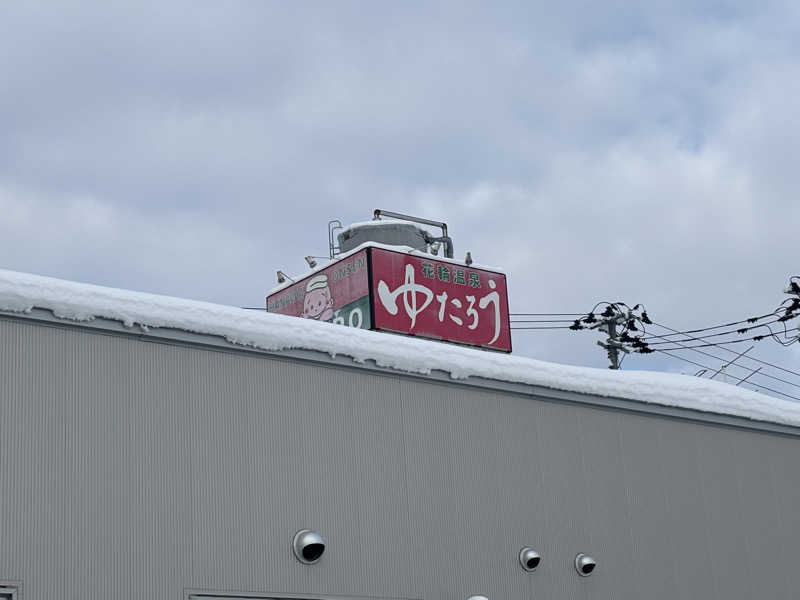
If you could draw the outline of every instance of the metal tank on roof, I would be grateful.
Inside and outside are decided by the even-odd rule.
[[[453,245],[452,240],[448,235],[447,224],[445,223],[384,210],[376,208],[372,221],[351,225],[340,232],[337,237],[339,244],[338,248],[339,252],[347,252],[366,242],[372,242],[398,246],[406,246],[425,252],[432,248],[444,247],[444,257],[453,259]],[[437,237],[414,223],[436,227],[442,229],[442,235]],[[399,220],[383,221],[380,217],[386,217]]]
[[[374,242],[397,246],[406,246],[426,252],[428,251],[428,243],[425,239],[431,235],[419,227],[410,223],[380,220],[351,225],[337,235],[341,252],[347,252],[366,242]]]

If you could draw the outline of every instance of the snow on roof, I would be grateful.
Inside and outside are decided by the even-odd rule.
[[[221,336],[233,344],[271,351],[305,349],[350,357],[357,362],[372,360],[379,366],[420,374],[443,371],[455,379],[475,377],[534,385],[554,389],[684,408],[800,427],[800,403],[778,399],[717,381],[674,374],[637,371],[615,371],[557,364],[521,357],[438,343],[411,337],[395,336],[387,344],[387,334],[315,321],[215,304],[73,282],[4,270],[0,270],[0,311],[28,312],[35,308],[50,310],[58,318],[86,322],[96,318],[116,319],[127,327],[154,328],[172,328],[191,332]]]
[[[413,227],[423,231],[429,231],[417,223],[400,219],[396,219],[389,217],[383,217],[379,219],[374,219],[367,221],[355,222],[348,225],[337,231],[340,234],[356,228],[382,226],[396,224],[400,224]]]

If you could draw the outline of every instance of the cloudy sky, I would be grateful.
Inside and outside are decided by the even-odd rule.
[[[73,3],[3,2],[0,14],[0,267],[88,282],[246,306],[261,305],[277,270],[303,272],[305,254],[327,254],[327,221],[365,221],[377,207],[448,221],[458,257],[469,249],[477,261],[507,270],[513,312],[582,312],[601,300],[643,302],[653,320],[680,329],[707,326],[771,311],[781,300],[788,275],[800,274],[798,176],[800,149],[800,5],[796,2],[609,2],[399,3],[201,2]],[[517,331],[514,352],[543,359],[602,367],[608,363],[592,332]],[[800,372],[800,352],[766,340],[751,352],[761,358]],[[630,357],[624,367],[695,372],[699,367],[663,355]],[[686,351],[681,356],[717,368],[722,361]]]

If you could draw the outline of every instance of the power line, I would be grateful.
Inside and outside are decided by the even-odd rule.
[[[656,350],[656,351],[672,357],[679,360],[695,365],[708,370],[712,370],[714,368],[685,358],[675,354],[673,354],[667,351],[660,350]]]
[[[745,356],[744,358],[791,374],[800,377],[800,372],[787,369],[752,356]],[[688,349],[698,353],[703,354],[724,362],[725,359],[701,350],[694,349],[700,346],[682,346],[681,349]],[[654,325],[673,332],[681,333],[674,329],[659,323],[653,322]],[[735,355],[737,352],[716,344],[710,344],[713,346],[719,347],[720,349]],[[770,377],[791,385],[797,385],[797,384],[773,377],[764,373],[764,376]],[[691,336],[683,334],[691,340],[696,339]],[[687,340],[675,340],[676,344]],[[664,337],[655,335],[655,337]]]
[[[730,365],[752,349],[737,353],[724,346],[750,341],[760,341],[768,337],[785,346],[800,341],[800,335],[789,336],[790,332],[800,331],[800,327],[787,328],[787,321],[800,316],[800,283],[793,280],[800,280],[800,276],[790,277],[789,286],[783,291],[797,297],[783,301],[773,312],[750,318],[692,330],[680,331],[652,322],[641,304],[630,307],[623,302],[600,301],[587,313],[561,313],[557,314],[533,313],[511,313],[515,317],[534,316],[544,317],[565,316],[577,316],[571,326],[544,326],[539,324],[570,322],[565,319],[515,319],[512,324],[513,330],[534,329],[564,329],[577,330],[588,329],[601,331],[609,335],[604,342],[596,342],[607,350],[612,369],[619,369],[622,363],[620,353],[636,352],[644,354],[658,351],[708,370],[712,368],[670,353],[669,351],[687,350],[707,355]],[[764,368],[750,369],[746,377],[737,379],[739,384],[752,377],[758,376],[771,378],[794,387],[800,386],[784,379],[760,372]],[[719,348],[736,355],[735,359],[727,361],[715,355],[699,350],[701,348]],[[665,335],[647,334],[645,324],[653,324],[671,332]],[[729,339],[733,336],[744,334],[764,327],[770,332],[738,339]],[[750,359],[799,376],[796,372],[756,359]],[[794,399],[800,399],[765,386],[759,386],[765,390]],[[746,323],[747,326],[714,333],[705,332],[734,327]],[[770,325],[782,323],[782,338],[779,324],[777,333]],[[607,305],[602,312],[595,317],[595,312],[601,305]],[[721,337],[726,339],[713,342],[697,343]],[[537,326],[519,326],[523,323],[535,323]],[[758,322],[769,317],[773,319],[763,323]],[[692,333],[704,333],[693,337]],[[734,365],[744,370],[744,366]]]
[[[693,346],[686,346],[685,349],[709,347],[715,347],[724,345],[740,343],[752,340],[755,341],[760,341],[768,337],[775,337],[774,332],[769,334],[759,335],[738,340],[724,341],[716,343],[701,344]],[[796,328],[788,329],[783,333],[788,333],[792,331],[800,330],[800,326]],[[667,350],[672,350],[681,349],[680,348],[667,348]],[[702,337],[697,339],[702,341]]]
[[[669,329],[675,333],[666,335],[670,337],[677,335],[686,335],[692,333],[697,333],[746,323],[751,324],[755,323],[762,319],[772,316],[777,318],[770,322],[743,328],[737,329],[735,333],[743,333],[756,327],[765,326],[777,322],[785,322],[797,316],[795,312],[800,310],[800,287],[795,280],[800,278],[796,276],[789,277],[789,285],[784,291],[784,293],[795,296],[794,298],[788,298],[779,304],[774,311],[740,321],[736,321],[704,328],[682,331]],[[716,336],[726,335],[726,333],[720,333]],[[779,316],[780,311],[783,311],[783,315]],[[699,337],[714,337],[712,335]]]
[[[800,388],[797,384],[765,373],[760,373],[762,366],[755,370],[733,362],[744,355],[744,353],[737,353],[718,344],[707,344],[718,347],[732,354],[736,354],[736,358],[731,361],[726,361],[729,365],[753,372],[742,378],[738,378],[737,386],[742,383],[747,379],[756,375],[780,381],[791,386]],[[722,358],[704,351],[693,349],[700,346],[687,346],[676,340],[671,340],[674,344],[678,344],[680,349],[688,350],[712,357],[718,360],[725,362]],[[658,351],[678,359],[703,368],[711,371],[710,367],[660,349],[656,348],[650,351]],[[779,395],[794,399],[800,400],[794,396],[761,384],[750,383],[749,385],[756,385],[761,389],[769,391]],[[657,326],[673,331],[672,329],[657,323],[651,323]],[[653,334],[654,337],[663,338],[663,336]],[[692,336],[684,335],[691,339],[696,339]],[[743,357],[755,360],[759,360],[751,357]]]
[[[682,349],[687,349],[699,354],[713,358],[731,366],[747,370],[752,370],[751,368],[737,363],[732,363],[724,358],[702,350],[693,349],[690,347],[682,346]],[[766,373],[759,373],[759,376],[765,377],[776,380],[794,387],[800,388],[800,384],[795,383]],[[759,362],[763,362],[751,356],[742,356],[742,358],[753,360]],[[719,348],[733,354],[737,354],[736,352],[720,346]],[[703,367],[709,370],[714,370],[712,367]],[[768,363],[764,363],[770,366],[775,366]],[[656,349],[656,351],[663,352],[662,350]],[[662,337],[660,336],[654,335],[656,337]],[[679,343],[679,341],[675,341],[675,343]],[[669,354],[668,352],[664,352],[665,354]]]
[[[729,366],[733,365],[741,358],[755,347],[753,344],[749,348],[739,353],[731,360],[724,364],[716,371],[709,378],[712,379],[721,372]]]
[[[536,330],[559,329],[570,329],[566,326],[531,326],[513,327],[512,325],[511,330]]]
[[[698,336],[693,336],[693,339],[698,340],[704,340],[717,337],[735,334],[739,334],[740,335],[748,331],[762,327],[768,327],[768,325],[773,324],[779,321],[779,319],[775,319],[775,320],[749,327],[713,334]],[[674,340],[665,340],[667,341],[655,342],[647,342],[648,345],[667,344],[676,341]],[[644,339],[648,339],[652,336],[649,336]],[[663,336],[654,336],[658,338]],[[678,334],[670,334],[674,336]]]
[[[796,400],[800,401],[800,397],[793,396],[777,390],[768,387],[761,384],[751,384],[762,389]],[[668,355],[672,357],[710,370],[711,368],[696,362],[662,350],[655,350]],[[734,378],[738,379],[738,383],[742,383],[751,376],[757,374],[754,372],[744,378]]]
[[[571,319],[565,319],[543,320],[513,320],[512,318],[511,323],[571,323],[574,321]]]
[[[681,331],[673,330],[676,332],[666,335],[669,337],[676,335],[684,335],[722,328],[745,323],[754,323],[769,316],[775,316],[774,310],[773,312],[739,321],[736,321],[713,326],[691,330]]]
[[[583,315],[586,313],[508,313],[512,316],[578,316]]]

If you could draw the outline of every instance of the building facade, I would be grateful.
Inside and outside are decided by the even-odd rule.
[[[800,526],[800,428],[633,401],[476,378],[458,382],[443,374],[416,375],[313,351],[263,351],[236,346],[219,337],[168,329],[135,332],[110,319],[71,324],[41,309],[25,314],[0,312],[0,598],[97,600],[147,598],[459,599],[480,595],[493,599],[792,599],[800,595],[795,573]],[[296,560],[290,544],[296,531],[307,528],[321,533],[327,544],[320,562],[309,566]],[[531,546],[543,559],[533,572],[520,568],[519,551]],[[598,565],[589,577],[579,576],[573,562],[579,552],[592,556]]]

